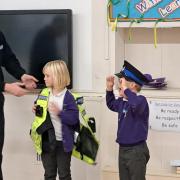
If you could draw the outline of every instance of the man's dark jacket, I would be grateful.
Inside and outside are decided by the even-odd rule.
[[[4,78],[2,70],[2,67],[4,67],[7,71],[9,73],[15,78],[20,80],[21,76],[25,73],[25,71],[21,66],[18,60],[15,55],[12,51],[10,47],[6,41],[6,40],[2,32],[0,30],[0,92],[4,91]]]

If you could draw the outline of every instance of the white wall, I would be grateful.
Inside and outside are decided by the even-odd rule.
[[[107,28],[106,19],[106,0],[88,0],[84,1],[80,0],[11,0],[1,0],[1,9],[54,9],[69,8],[73,10],[73,46],[74,66],[73,70],[74,82],[74,89],[83,90],[92,90],[96,92],[95,96],[99,96],[98,91],[104,91],[105,87],[105,76],[117,72],[121,67],[125,57],[142,70],[153,73],[155,77],[167,75],[169,82],[169,86],[175,88],[180,86],[178,76],[173,74],[179,72],[180,61],[178,61],[180,47],[179,35],[179,29],[160,30],[158,34],[159,42],[157,50],[154,48],[153,39],[153,29],[133,29],[133,40],[129,43],[127,29],[119,28],[117,32],[112,32]],[[82,180],[89,180],[94,173],[98,179],[99,175],[98,172],[100,168],[106,176],[106,179],[118,179],[117,164],[117,150],[118,146],[114,141],[117,127],[116,114],[111,113],[106,107],[104,102],[101,106],[98,102],[92,102],[91,112],[95,112],[96,117],[104,121],[99,124],[100,128],[101,145],[103,150],[100,155],[101,163],[95,171],[91,169],[86,168],[83,164],[79,164],[77,168],[83,168],[84,174],[76,178]],[[179,178],[170,168],[168,164],[170,158],[174,158],[178,158],[179,148],[176,148],[176,144],[179,144],[178,138],[180,134],[172,133],[163,133],[150,131],[148,142],[152,153],[152,157],[148,165],[148,169],[153,171],[147,174],[152,175],[151,180],[172,179]],[[21,121],[26,114],[27,108],[32,105],[32,99],[28,96],[22,97],[21,102],[17,99],[11,96],[7,95],[6,100],[6,122],[7,136],[6,147],[11,153],[15,153],[12,162],[17,162],[16,153],[21,156],[29,148],[23,146],[23,151],[16,150],[12,142],[21,143],[21,139],[20,135],[16,136],[7,133],[16,133],[19,129],[11,129],[12,123],[16,123],[21,118],[19,128],[29,127],[28,123],[21,123]],[[158,96],[158,92],[160,94],[166,92],[166,94],[163,98],[174,96],[175,92],[167,90],[168,91],[150,91],[150,97]],[[164,170],[160,176],[152,168],[156,168],[160,171]],[[6,156],[5,163],[10,163],[10,156]],[[3,167],[8,175],[8,169],[13,167]],[[31,119],[30,110],[28,108],[28,119]],[[12,108],[17,103],[20,107],[16,109]],[[20,108],[25,114],[21,117]],[[180,99],[180,93],[175,98]],[[170,140],[172,137],[174,140],[171,144]],[[114,119],[114,121],[109,121],[109,119]],[[93,94],[89,93],[89,97]],[[159,144],[160,140],[163,143]],[[21,177],[16,178],[21,180]],[[148,65],[144,66],[146,62]],[[28,137],[26,137],[29,142]],[[177,155],[176,157],[172,155]]]
[[[1,4],[0,9],[3,10],[9,10],[32,9],[72,9],[73,13],[73,65],[74,63],[73,72],[73,79],[74,89],[87,90],[91,90],[92,88],[92,71],[91,52],[92,48],[91,43],[91,8],[91,0],[81,1],[83,0],[12,0],[1,0]]]

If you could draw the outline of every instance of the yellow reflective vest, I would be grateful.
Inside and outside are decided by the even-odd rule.
[[[43,109],[42,117],[36,116],[35,117],[35,118],[31,126],[31,135],[30,133],[36,152],[40,155],[42,152],[42,137],[41,135],[37,133],[37,128],[41,126],[44,121],[46,120],[48,104],[49,93],[49,89],[47,88],[46,88],[42,90],[38,97],[36,101],[36,105],[40,105]]]
[[[46,88],[42,90],[38,97],[36,101],[36,105],[41,105],[39,106],[43,107],[43,112],[42,117],[36,116],[32,124],[31,129],[31,137],[33,141],[36,152],[40,155],[41,155],[42,151],[42,135],[41,135],[37,133],[37,129],[43,124],[46,119],[48,106],[49,93],[49,89],[47,88]],[[99,144],[94,134],[88,124],[89,118],[89,117],[86,113],[85,109],[82,104],[83,104],[83,97],[78,94],[74,93],[72,93],[73,96],[75,100],[84,123],[91,133],[94,140],[97,144],[98,147],[99,145]],[[72,153],[72,155],[77,158],[84,161],[89,164],[95,164],[95,159],[92,158],[85,155],[82,156],[81,152],[80,152],[76,149],[76,145],[75,144]],[[80,129],[84,126],[82,123]],[[97,149],[98,151],[98,148]]]

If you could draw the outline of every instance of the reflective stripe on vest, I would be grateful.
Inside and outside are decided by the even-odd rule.
[[[37,128],[41,126],[42,123],[46,120],[48,104],[49,94],[49,90],[50,89],[46,88],[42,90],[37,99],[36,104],[37,105],[41,105],[39,106],[43,107],[43,113],[42,117],[35,116],[35,118],[32,124],[31,129],[31,137],[34,143],[34,145],[36,152],[40,155],[42,152],[42,136],[38,134],[36,130],[37,130]]]

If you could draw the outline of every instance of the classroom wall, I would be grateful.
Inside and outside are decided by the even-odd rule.
[[[117,126],[116,115],[107,109],[104,101],[105,79],[106,76],[115,72],[118,72],[123,63],[123,60],[126,59],[133,63],[143,71],[151,72],[154,77],[162,76],[166,76],[170,87],[174,89],[180,87],[178,76],[174,72],[179,73],[180,61],[178,60],[180,48],[178,37],[180,30],[179,28],[175,28],[163,30],[163,29],[158,30],[158,48],[154,49],[153,34],[153,29],[140,28],[132,30],[132,42],[128,41],[128,29],[122,28],[118,28],[117,32],[113,32],[108,28],[106,20],[106,0],[99,1],[95,0],[80,1],[66,0],[46,0],[42,1],[38,0],[16,0],[12,1],[8,0],[1,0],[1,9],[47,9],[68,8],[73,9],[73,46],[74,66],[73,71],[75,90],[85,95],[88,100],[88,106],[90,110],[97,118],[99,134],[101,145],[100,153],[98,156],[99,164],[96,168],[87,166],[74,160],[72,167],[75,163],[76,167],[72,169],[75,179],[84,180],[88,180],[92,179],[97,180],[114,180],[118,179],[117,159],[118,147],[114,140],[116,135]],[[20,158],[24,163],[29,157],[28,161],[33,157],[32,162],[35,158],[27,132],[33,116],[30,111],[32,103],[36,95],[28,95],[21,98],[17,98],[10,95],[6,95],[6,138],[4,151],[5,155],[4,171],[7,177],[10,176],[8,180],[15,179],[9,175],[8,168],[14,169],[17,163]],[[147,180],[172,180],[180,178],[175,173],[174,169],[169,166],[169,161],[174,158],[179,158],[179,133],[167,132],[162,132],[150,130],[148,142],[151,153],[151,158],[148,167]],[[175,90],[179,93],[169,89],[165,91],[143,91],[144,95],[152,98],[161,96],[163,93],[163,98],[175,98],[180,100],[179,88]],[[35,159],[35,164],[37,168],[33,169],[34,174],[38,178],[42,178],[42,168],[39,163]],[[23,171],[27,173],[30,178],[32,171],[24,171],[29,168],[27,164]],[[17,174],[15,180],[23,179],[23,175]],[[85,173],[77,173],[81,167]],[[16,123],[17,128],[13,128]],[[30,155],[26,155],[29,150]],[[20,167],[17,171],[21,171]],[[23,121],[28,116],[27,120]]]

